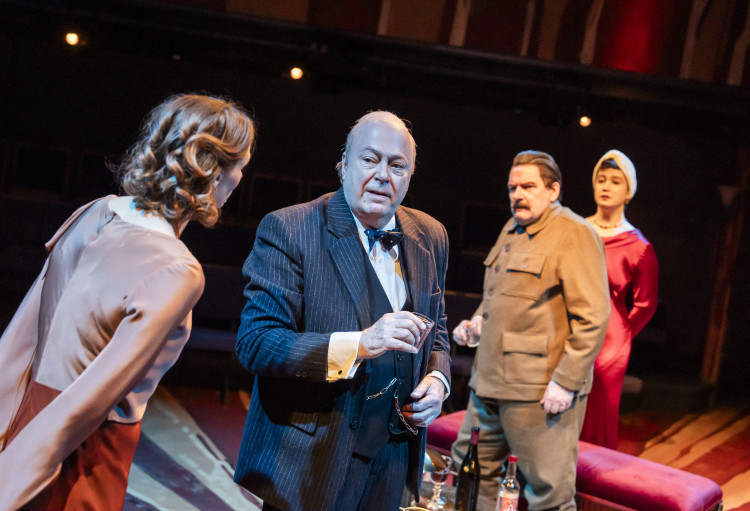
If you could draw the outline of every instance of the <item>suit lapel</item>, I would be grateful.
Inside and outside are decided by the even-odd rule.
[[[357,228],[350,209],[344,197],[343,190],[339,189],[329,199],[326,206],[326,221],[329,231],[334,237],[329,249],[336,268],[343,281],[356,310],[360,328],[363,329],[369,327],[371,322],[371,306],[366,285],[367,280],[362,262],[362,247]]]
[[[430,315],[430,294],[431,290],[429,270],[432,266],[430,253],[423,245],[424,234],[421,229],[400,207],[396,214],[397,220],[404,234],[404,239],[400,246],[403,253],[404,264],[406,265],[408,279],[407,283],[413,302],[413,310],[428,316]],[[428,358],[428,346],[420,351],[421,357],[413,357],[413,373],[416,380],[420,377],[419,370]]]
[[[430,288],[429,283],[430,253],[423,246],[423,234],[421,230],[409,216],[405,214],[399,209],[396,216],[399,224],[404,234],[404,239],[400,246],[407,269],[409,290],[412,297],[414,311],[429,315],[429,308]]]

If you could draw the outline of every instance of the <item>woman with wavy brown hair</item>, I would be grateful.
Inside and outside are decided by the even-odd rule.
[[[203,95],[180,95],[169,98],[149,113],[139,138],[117,169],[126,196],[106,196],[78,209],[47,243],[48,261],[0,340],[0,501],[5,509],[122,509],[129,471],[139,438],[141,421],[147,402],[164,373],[174,364],[190,333],[191,310],[204,290],[202,267],[178,238],[187,223],[193,219],[209,227],[218,220],[219,210],[241,179],[250,157],[255,135],[254,123],[242,108],[228,100]]]

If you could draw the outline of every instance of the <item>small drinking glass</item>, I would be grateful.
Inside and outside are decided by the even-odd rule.
[[[445,498],[441,496],[442,487],[448,476],[452,465],[452,459],[448,456],[441,456],[442,459],[446,465],[441,469],[436,468],[431,474],[431,478],[434,484],[433,489],[433,494],[431,500],[428,502],[427,507],[430,511],[437,511],[442,510],[447,502]]]
[[[474,333],[470,327],[464,327],[468,340],[466,346],[471,347],[477,347],[480,342],[480,335]]]
[[[416,316],[426,325],[426,329],[422,331],[415,347],[420,350],[425,341],[427,337],[434,325],[434,321],[426,316],[422,314],[418,313],[412,313]]]

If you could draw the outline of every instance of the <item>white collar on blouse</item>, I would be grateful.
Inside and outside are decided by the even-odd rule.
[[[151,230],[165,234],[177,238],[176,234],[172,225],[158,213],[144,211],[136,208],[133,197],[129,196],[111,198],[107,204],[110,210],[115,213],[123,220],[129,223]]]
[[[598,233],[600,237],[605,238],[613,237],[622,233],[634,230],[636,228],[631,224],[623,217],[622,223],[614,227],[610,228],[603,228],[599,226],[593,222],[593,216],[585,219],[594,229]]]

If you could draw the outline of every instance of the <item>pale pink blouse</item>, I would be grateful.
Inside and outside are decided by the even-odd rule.
[[[126,222],[107,207],[108,197],[92,202],[74,213],[47,244],[49,259],[0,340],[0,502],[12,508],[29,500],[55,477],[63,460],[106,420],[132,424],[141,420],[148,400],[163,375],[175,362],[189,335],[192,309],[203,291],[204,281],[201,267],[183,243],[175,237]],[[49,388],[55,397],[6,445],[6,436],[26,391],[32,382]]]

